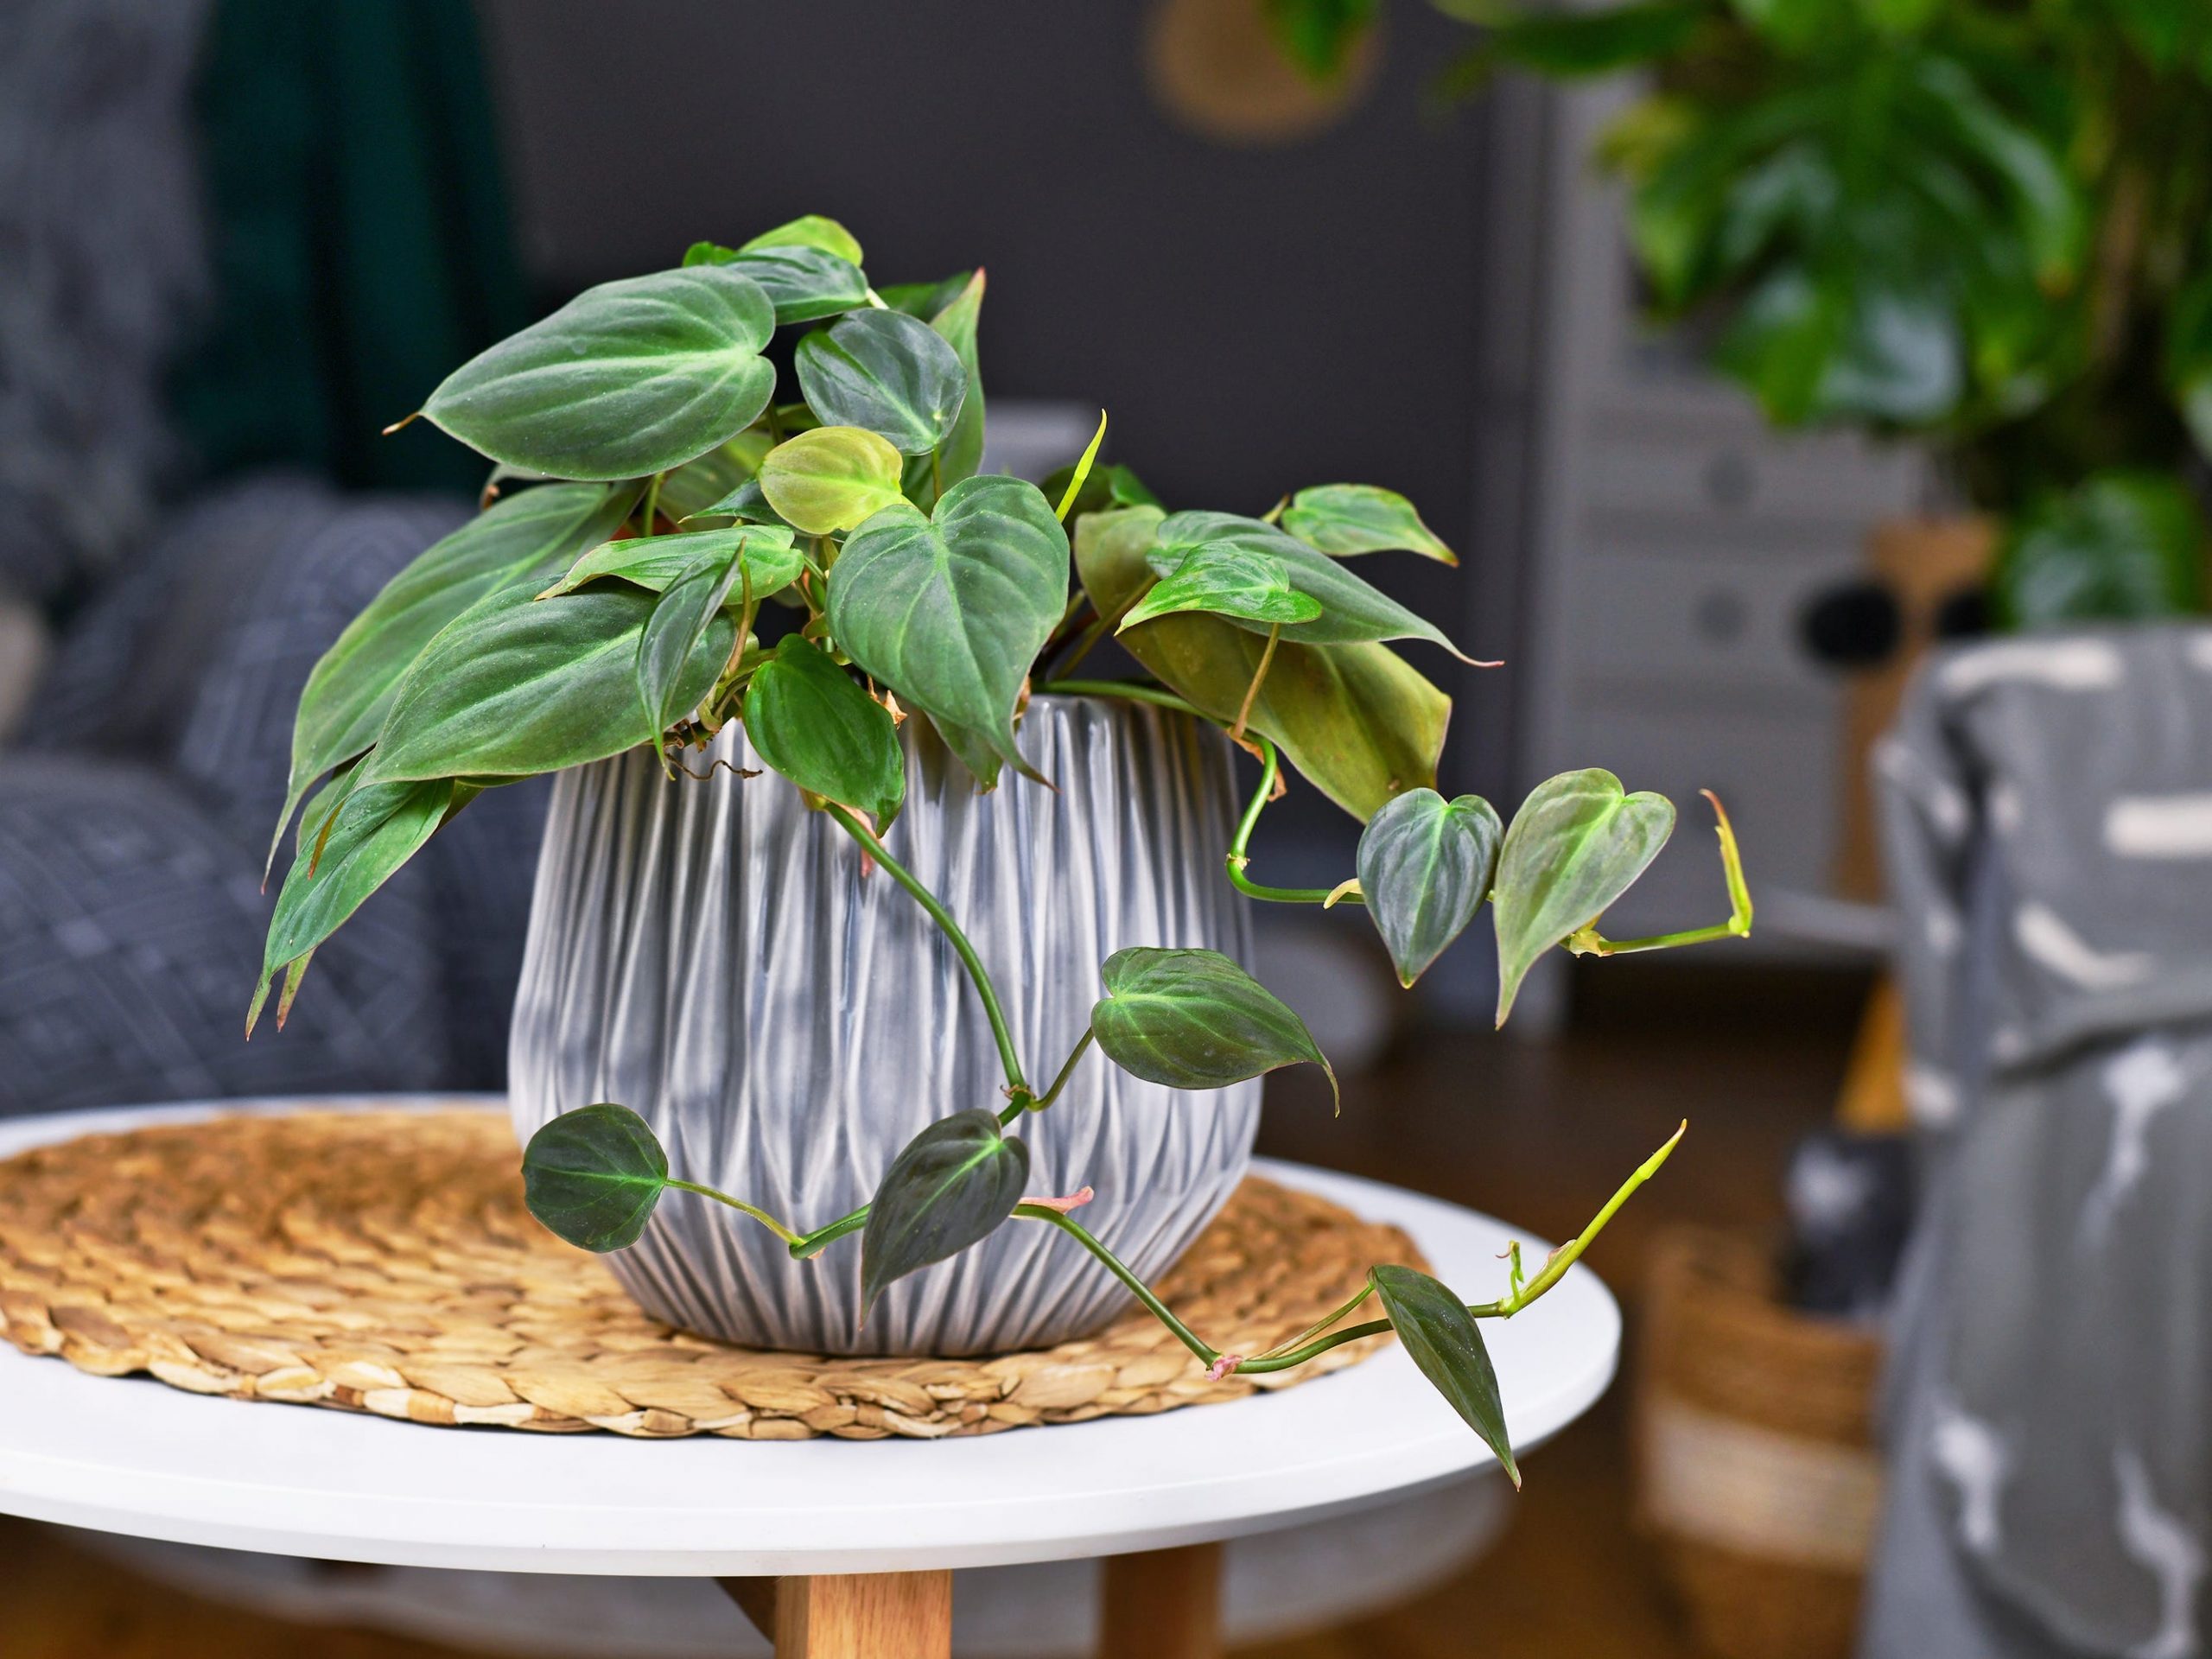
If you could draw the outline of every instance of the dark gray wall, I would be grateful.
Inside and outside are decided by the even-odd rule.
[[[1387,484],[1412,494],[1439,531],[1465,549],[1474,518],[1471,455],[1480,227],[1477,121],[1424,116],[1427,83],[1465,36],[1421,4],[1395,4],[1377,82],[1359,108],[1331,131],[1285,147],[1235,149],[1178,130],[1144,86],[1140,5],[988,0],[938,6],[826,0],[774,7],[718,0],[491,0],[486,8],[529,255],[550,300],[592,281],[672,263],[692,238],[735,239],[804,211],[841,217],[865,243],[877,282],[935,276],[980,262],[990,271],[982,335],[986,385],[1003,394],[1072,399],[1111,411],[1113,456],[1134,465],[1172,504],[1262,511],[1286,489],[1338,478]],[[1471,610],[1476,575],[1385,556],[1362,568],[1443,620],[1474,655],[1502,655],[1507,641]],[[1410,654],[1454,692],[1450,659],[1418,645]]]

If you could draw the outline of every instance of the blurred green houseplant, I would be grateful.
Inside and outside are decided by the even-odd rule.
[[[1567,82],[1640,70],[1648,88],[1605,134],[1601,159],[1628,184],[1629,232],[1658,314],[1700,326],[1719,367],[1747,386],[1777,425],[1842,424],[1929,441],[1958,498],[2000,523],[1998,614],[2015,626],[2201,609],[2209,454],[2212,454],[2212,7],[2199,0],[1649,0],[1596,9],[1541,9],[1505,0],[1439,0],[1484,33],[1446,84],[1463,96],[1503,67]],[[1335,0],[1264,0],[1287,51],[1313,73],[1327,74],[1376,8]]]

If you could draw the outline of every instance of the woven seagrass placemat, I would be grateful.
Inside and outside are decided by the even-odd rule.
[[[639,1312],[598,1260],[554,1240],[523,1209],[517,1147],[505,1116],[481,1109],[238,1116],[79,1139],[0,1161],[0,1314],[10,1343],[105,1376],[144,1372],[189,1391],[372,1412],[419,1422],[669,1437],[703,1433],[761,1440],[963,1435],[1231,1400],[1357,1362],[1375,1341],[1344,1344],[1296,1371],[1209,1383],[1199,1363],[1140,1307],[1092,1338],[1045,1350],[976,1360],[823,1357],[733,1348],[671,1329]],[[1408,1237],[1319,1198],[1251,1177],[1158,1288],[1189,1324],[1231,1352],[1255,1353],[1303,1330],[1352,1294],[1375,1262],[1420,1262]]]

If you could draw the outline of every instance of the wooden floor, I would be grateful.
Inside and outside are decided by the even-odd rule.
[[[1262,1149],[1412,1186],[1503,1215],[1553,1239],[1571,1235],[1630,1170],[1688,1116],[1692,1132],[1661,1177],[1619,1216],[1591,1260],[1635,1314],[1639,1244],[1662,1220],[1688,1217],[1758,1226],[1777,1217],[1780,1162],[1790,1144],[1832,1108],[1862,986],[1850,977],[1715,970],[1624,963],[1586,965],[1573,1034],[1555,1046],[1480,1036],[1420,1039],[1346,1089],[1343,1116],[1333,1118],[1319,1077],[1280,1073],[1272,1082]],[[1530,1459],[1511,1525],[1498,1546],[1455,1580],[1387,1616],[1241,1653],[1248,1659],[1695,1659],[1629,1521],[1624,1407],[1631,1376],[1593,1413]],[[77,1548],[65,1534],[0,1520],[0,1656],[21,1659],[448,1659],[448,1649],[387,1637],[298,1627],[232,1612],[125,1576]]]

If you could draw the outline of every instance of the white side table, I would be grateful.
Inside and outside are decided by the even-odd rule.
[[[1193,1659],[1217,1652],[1219,1541],[1364,1509],[1465,1476],[1491,1457],[1395,1348],[1339,1373],[1236,1403],[958,1440],[760,1443],[699,1438],[663,1442],[431,1427],[336,1412],[195,1396],[156,1382],[89,1377],[58,1361],[0,1351],[0,1511],[101,1531],[286,1554],[398,1565],[586,1574],[704,1576],[720,1580],[788,1659],[940,1659],[949,1652],[952,1568],[1105,1556],[1102,1650],[1108,1659]],[[1526,1313],[1486,1327],[1516,1446],[1533,1448],[1592,1404],[1613,1376],[1620,1333],[1618,1307],[1594,1275],[1579,1266]],[[1498,1281],[1510,1229],[1488,1217],[1389,1186],[1264,1160],[1261,1172],[1407,1229],[1447,1283],[1479,1295]],[[0,1156],[71,1136],[211,1115],[207,1107],[68,1114],[0,1124]]]

